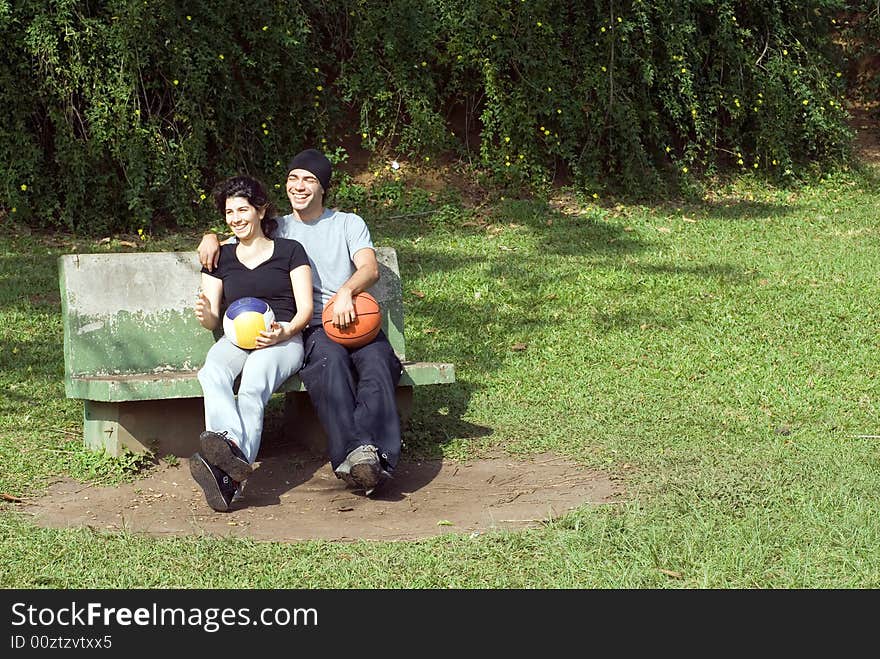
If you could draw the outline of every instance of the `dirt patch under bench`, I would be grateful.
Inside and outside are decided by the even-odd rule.
[[[369,499],[350,490],[332,474],[328,461],[311,453],[283,453],[264,456],[247,485],[245,498],[225,514],[211,511],[190,475],[186,458],[173,466],[162,463],[136,482],[113,486],[95,486],[64,478],[51,485],[44,496],[16,505],[21,512],[32,515],[37,525],[56,528],[87,527],[112,533],[121,530],[158,536],[200,535],[242,537],[265,541],[330,540],[413,540],[448,533],[472,533],[539,526],[580,506],[613,504],[620,494],[618,483],[606,474],[588,470],[565,458],[548,454],[525,459],[497,456],[465,462],[442,460],[403,461],[381,493]]]

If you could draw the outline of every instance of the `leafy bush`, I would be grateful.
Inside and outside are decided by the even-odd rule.
[[[844,160],[849,142],[841,100],[845,90],[834,20],[849,7],[839,0],[675,1],[566,2],[559,0],[399,0],[384,3],[350,0],[327,3],[315,0],[192,1],[184,8],[169,0],[15,0],[0,0],[0,177],[0,206],[36,227],[63,227],[81,232],[132,231],[166,225],[205,226],[210,222],[209,189],[219,178],[241,171],[264,178],[285,208],[279,187],[288,157],[311,144],[338,153],[339,140],[356,136],[369,151],[422,157],[444,152],[474,160],[498,181],[528,186],[564,176],[586,192],[608,187],[629,192],[652,192],[722,170],[748,169],[774,176]]]
[[[845,57],[850,86],[855,100],[865,105],[875,116],[880,117],[880,2],[876,0],[863,0],[851,4],[849,10],[837,19],[839,31],[836,40],[841,46]]]
[[[278,179],[282,166],[276,163],[294,145],[323,132],[326,115],[306,90],[317,90],[323,78],[311,64],[309,25],[297,16],[303,9],[295,2],[281,4],[270,0],[253,0],[243,12],[239,2],[192,2],[185,10],[173,2],[132,2],[121,0],[98,2],[20,0],[11,7],[8,2],[0,4],[0,96],[4,109],[0,147],[5,187],[0,194],[3,204],[34,215],[34,223],[56,225],[87,232],[140,228],[157,219],[170,218],[183,225],[203,220],[210,201],[209,187],[219,178],[241,170]]]

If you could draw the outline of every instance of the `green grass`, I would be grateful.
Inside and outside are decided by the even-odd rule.
[[[467,459],[500,448],[517,455],[554,451],[617,477],[626,492],[615,505],[587,505],[537,530],[445,536],[413,543],[271,543],[203,538],[155,539],[136,535],[36,528],[10,503],[0,508],[1,587],[128,587],[857,588],[880,588],[880,440],[857,435],[880,435],[880,309],[880,189],[876,171],[840,174],[795,190],[777,190],[747,179],[720,188],[703,201],[655,205],[545,200],[497,200],[474,212],[446,197],[426,215],[424,191],[411,204],[397,187],[393,204],[360,209],[372,225],[375,242],[398,249],[407,317],[407,353],[413,359],[455,362],[456,384],[417,389],[413,419],[405,435],[405,455]],[[137,477],[137,460],[116,461],[86,452],[80,444],[80,404],[64,398],[62,342],[56,256],[80,250],[125,249],[74,237],[41,237],[11,232],[0,242],[0,491],[17,496],[37,495],[58,473],[106,483]],[[148,249],[191,249],[195,235],[154,238]],[[227,557],[221,566],[206,558],[220,551]]]

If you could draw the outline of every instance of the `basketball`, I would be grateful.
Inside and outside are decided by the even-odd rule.
[[[268,329],[275,320],[274,312],[266,302],[258,298],[250,297],[242,297],[230,304],[223,316],[223,328],[225,337],[239,347],[245,349],[254,349],[256,345],[256,340],[260,332]]]
[[[338,327],[332,324],[334,296],[325,304],[322,314],[322,322],[326,335],[332,340],[348,348],[359,348],[371,342],[379,333],[382,323],[381,311],[378,303],[375,298],[368,293],[362,292],[353,298],[356,315],[356,320],[345,328]]]

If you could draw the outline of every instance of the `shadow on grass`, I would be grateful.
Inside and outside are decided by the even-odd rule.
[[[714,200],[701,203],[692,207],[693,211],[703,213],[709,220],[727,220],[746,221],[769,218],[783,219],[790,216],[798,207],[788,204],[748,200]]]
[[[471,397],[478,387],[466,382],[458,381],[451,384],[426,387],[417,387],[414,392],[413,412],[403,434],[404,450],[403,455],[408,458],[436,458],[442,455],[441,447],[449,445],[454,440],[474,441],[493,434],[493,428],[472,423],[463,418],[467,412]]]
[[[539,238],[535,249],[512,248],[483,256],[450,253],[442,249],[403,245],[398,248],[403,280],[414,279],[448,280],[452,283],[436,290],[416,291],[404,283],[404,294],[407,316],[407,347],[410,358],[452,362],[480,373],[480,378],[489,377],[506,363],[513,344],[528,337],[540,337],[549,325],[575,316],[584,300],[579,294],[579,285],[615,286],[602,297],[627,299],[646,308],[595,313],[591,314],[600,331],[636,326],[675,327],[693,320],[690,313],[679,305],[673,314],[663,310],[666,296],[680,296],[693,280],[710,280],[728,286],[744,286],[760,275],[753,270],[728,262],[647,263],[637,257],[654,246],[636,232],[626,230],[625,224],[581,215],[564,215],[539,203],[531,215],[519,210],[518,224],[526,226]],[[743,217],[783,212],[778,206],[748,203],[737,215]],[[615,271],[627,273],[622,280],[601,284],[588,273]],[[676,285],[668,287],[643,281],[658,278]],[[726,217],[728,210],[722,207],[715,214]],[[545,212],[555,219],[548,227]]]

